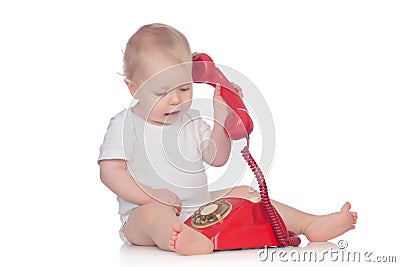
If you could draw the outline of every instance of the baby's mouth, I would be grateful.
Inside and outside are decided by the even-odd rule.
[[[180,112],[178,111],[172,111],[174,112],[164,113],[165,116],[174,116],[178,114]]]

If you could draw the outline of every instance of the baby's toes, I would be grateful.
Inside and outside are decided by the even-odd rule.
[[[355,224],[356,223],[358,218],[357,213],[358,212],[350,212],[353,218],[353,224]]]

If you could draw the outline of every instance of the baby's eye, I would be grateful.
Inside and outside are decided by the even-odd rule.
[[[155,95],[158,96],[165,96],[167,93],[167,91],[159,91],[161,92],[156,92]]]
[[[188,87],[184,87],[179,89],[184,92],[189,90],[192,88]]]

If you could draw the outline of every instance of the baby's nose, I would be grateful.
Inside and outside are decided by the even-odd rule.
[[[170,104],[179,104],[181,101],[181,97],[179,93],[179,90],[178,89],[174,89],[170,91],[168,95],[169,95],[169,100]]]

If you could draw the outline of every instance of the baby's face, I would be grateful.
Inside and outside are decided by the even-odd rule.
[[[136,112],[151,123],[158,125],[167,125],[173,123],[189,110],[192,100],[192,78],[191,71],[192,67],[191,62],[181,64],[160,54],[153,54],[145,57],[142,65],[140,71],[139,79],[142,79],[141,84],[134,96],[139,100]]]

